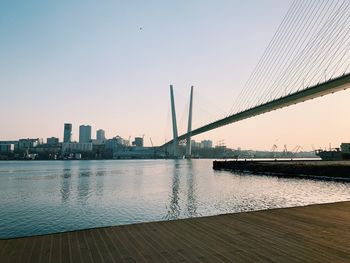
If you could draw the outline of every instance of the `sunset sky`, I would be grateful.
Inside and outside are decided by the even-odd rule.
[[[226,114],[254,68],[291,4],[291,0],[237,1],[229,0],[213,1],[205,0],[161,1],[93,1],[15,1],[0,1],[0,140],[12,140],[20,138],[45,138],[53,136],[63,139],[63,122],[73,123],[73,139],[78,140],[78,127],[82,124],[90,124],[93,128],[93,137],[97,129],[104,129],[108,138],[119,135],[125,138],[145,135],[146,145],[150,145],[149,137],[156,146],[171,138],[171,130],[169,84],[174,85],[179,134],[186,130],[190,86],[194,85],[194,106],[193,129]],[[228,147],[248,149],[270,149],[276,143],[281,149],[285,143],[290,150],[299,144],[307,150],[331,145],[336,148],[342,142],[350,142],[350,89],[341,92],[243,121],[197,136],[194,140],[211,139],[215,143],[222,139]]]

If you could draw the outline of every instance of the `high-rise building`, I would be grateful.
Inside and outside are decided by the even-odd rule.
[[[101,129],[99,129],[98,131],[97,129],[96,136],[96,140],[101,143],[102,142],[104,142],[106,140],[105,135],[105,131]]]
[[[91,142],[91,126],[89,125],[80,125],[79,128],[79,143],[87,143]]]
[[[64,126],[64,139],[63,141],[67,143],[72,141],[72,124],[70,123],[65,123]]]

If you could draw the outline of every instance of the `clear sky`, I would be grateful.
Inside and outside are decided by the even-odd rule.
[[[195,85],[193,128],[228,112],[235,98],[252,71],[291,4],[291,0],[237,1],[230,0],[210,1],[198,0],[168,1],[164,0],[150,1],[34,1],[0,0],[0,140],[5,140],[32,137],[63,137],[63,122],[73,123],[73,138],[78,140],[78,125],[91,124],[94,130],[104,129],[108,138],[117,135],[127,138],[146,134],[146,145],[150,136],[155,144],[160,144],[171,137],[169,85],[174,84],[179,133],[185,131],[187,123],[187,109],[190,85]],[[212,131],[194,138],[198,140],[206,138],[216,141],[223,139],[228,146],[255,149],[270,149],[275,142],[282,148],[285,143],[290,149],[299,144],[306,149],[331,144],[336,147],[340,142],[350,141],[349,105],[350,91],[344,91],[339,93],[270,113]]]

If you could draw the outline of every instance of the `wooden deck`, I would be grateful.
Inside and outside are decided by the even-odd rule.
[[[304,262],[350,262],[350,202],[339,203],[244,213],[232,214],[202,218],[139,224],[124,226],[109,227],[55,234],[5,240],[0,240],[0,262],[91,262]]]

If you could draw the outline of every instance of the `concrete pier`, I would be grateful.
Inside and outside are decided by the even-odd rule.
[[[129,225],[123,226],[107,227],[39,236],[0,240],[0,258],[2,263],[13,262],[129,262],[349,262],[350,254],[350,202],[336,203],[293,208],[277,209],[190,219]]]
[[[213,169],[218,170],[228,170],[241,173],[263,174],[266,175],[277,175],[283,177],[309,177],[327,179],[350,179],[350,161],[278,161],[280,160],[272,161],[252,161],[237,160],[233,161],[213,161]]]

